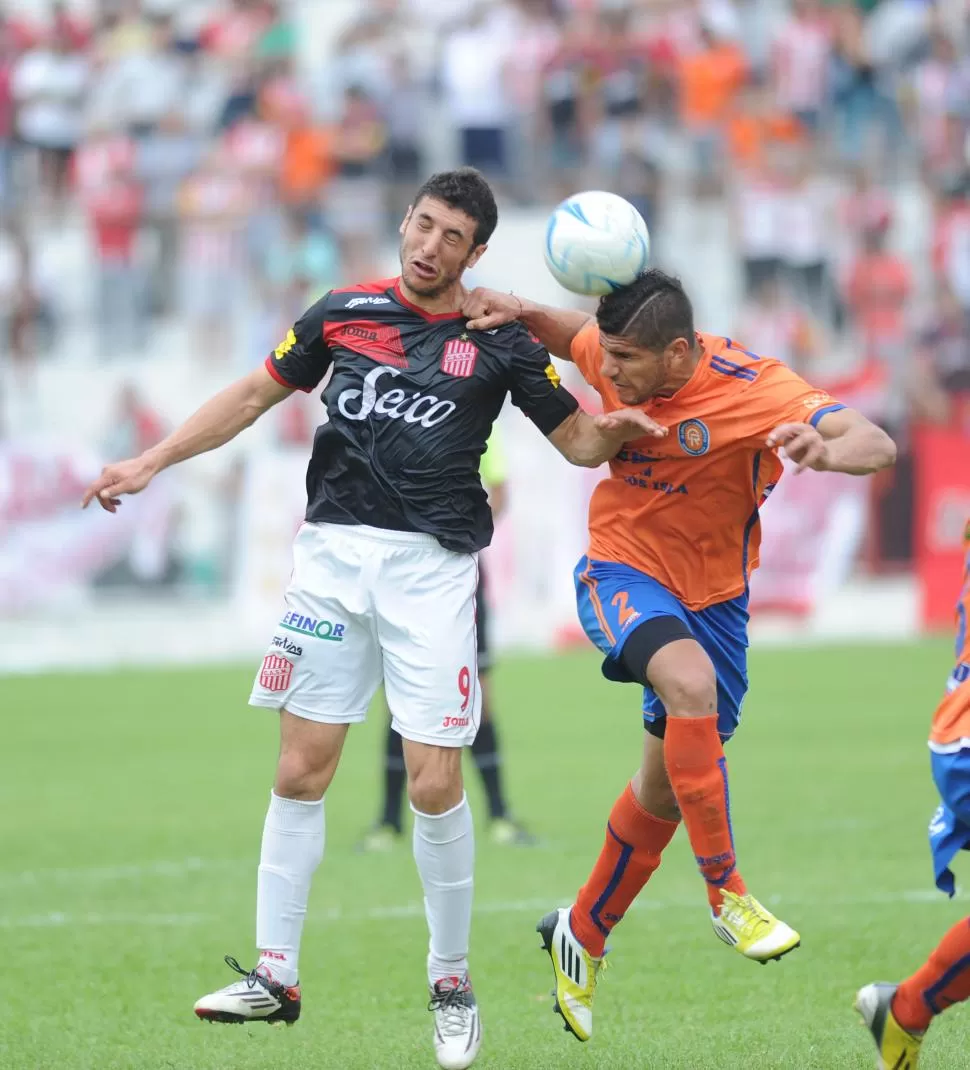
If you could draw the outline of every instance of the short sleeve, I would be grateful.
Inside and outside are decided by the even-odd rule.
[[[545,435],[550,435],[561,423],[580,407],[571,393],[563,387],[546,349],[524,329],[518,332],[512,346],[510,395],[512,401],[537,427]]]
[[[332,358],[330,351],[324,340],[323,332],[328,294],[308,309],[287,333],[285,338],[266,359],[265,365],[270,375],[282,385],[307,392],[312,391],[322,380],[331,366]]]
[[[600,334],[598,325],[594,319],[590,319],[588,323],[576,334],[572,341],[570,353],[571,359],[588,383],[595,387],[599,387],[601,358]]]
[[[825,391],[812,386],[781,362],[764,358],[756,367],[757,377],[745,393],[741,415],[748,426],[748,432],[753,436],[766,435],[781,423],[808,423],[814,428],[826,414],[842,410],[846,407]]]

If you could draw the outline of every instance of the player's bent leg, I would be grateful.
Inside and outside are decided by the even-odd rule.
[[[664,748],[665,766],[701,873],[706,882],[715,934],[744,956],[760,962],[778,959],[800,945],[800,936],[749,894],[738,870],[731,821],[727,765],[718,728],[718,692],[714,665],[697,640],[682,638],[661,645],[646,666],[647,681],[663,703],[667,715]]]
[[[592,1006],[597,975],[602,965],[606,939],[660,864],[662,852],[673,837],[679,822],[679,812],[664,769],[662,740],[646,735],[641,768],[616,801],[608,821],[604,845],[590,875],[572,908],[550,912],[536,926],[553,964],[555,982],[554,1009],[561,1014],[568,1030],[581,1041],[588,1040],[592,1032]]]
[[[903,1070],[917,1068],[919,1052],[926,1032],[935,1017],[954,1005],[970,999],[970,918],[964,918],[950,928],[922,966],[901,984],[874,983],[866,986],[857,993],[855,1005],[873,1036],[879,1056],[879,1067]]]
[[[874,983],[866,986],[857,993],[854,1005],[872,1036],[878,1053],[877,1064],[878,1070],[917,1070],[920,1050],[923,1039],[922,1035],[912,1034],[903,1029],[895,1017],[892,1008],[898,986],[887,983]]]
[[[490,672],[485,664],[479,664],[479,675],[481,698],[481,722],[471,746],[472,757],[485,791],[489,812],[489,837],[492,843],[501,846],[535,846],[538,840],[525,826],[510,815],[504,790],[503,763],[499,736],[492,713]]]
[[[264,825],[258,874],[256,939],[259,955],[257,966],[248,972],[229,956],[226,963],[244,978],[199,999],[193,1008],[200,1019],[226,1023],[256,1021],[294,1023],[301,1013],[301,995],[298,980],[298,958],[312,876],[323,857],[325,834],[323,797],[333,777],[347,733],[347,724],[325,724],[307,720],[283,710],[281,714],[281,746],[275,781]]]
[[[430,998],[429,1009],[434,1015],[434,1048],[439,1065],[447,1070],[462,1070],[472,1064],[481,1046],[482,1030],[477,1003],[467,970],[471,921],[474,869],[474,837],[471,812],[463,788],[461,770],[462,746],[436,746],[404,738],[404,750],[408,773],[408,793],[414,816],[413,846],[415,860],[423,886],[430,939],[427,966]]]

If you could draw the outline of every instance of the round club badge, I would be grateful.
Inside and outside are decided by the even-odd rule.
[[[710,446],[710,434],[708,428],[700,419],[690,419],[680,423],[678,431],[678,439],[684,452],[692,456],[700,456],[706,453]]]

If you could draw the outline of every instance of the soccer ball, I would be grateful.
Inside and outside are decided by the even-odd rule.
[[[630,203],[615,194],[598,191],[577,193],[563,201],[552,213],[547,224],[544,254],[546,264],[552,274],[563,287],[574,293],[601,296],[632,282],[648,265],[650,246],[649,231],[642,217]]]

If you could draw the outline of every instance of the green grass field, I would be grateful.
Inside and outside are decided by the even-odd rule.
[[[602,681],[593,654],[507,661],[496,670],[496,693],[514,809],[544,840],[536,850],[493,847],[480,837],[472,950],[473,975],[482,1008],[485,1042],[478,1066],[495,1070],[556,1067],[675,1070],[872,1067],[869,1039],[851,1012],[852,993],[864,981],[897,978],[917,966],[948,925],[969,910],[965,898],[951,903],[933,890],[925,832],[935,801],[925,742],[929,717],[949,668],[949,647],[942,641],[909,646],[753,653],[745,723],[729,750],[737,847],[749,887],[803,933],[801,950],[764,968],[739,957],[714,938],[684,836],[679,833],[660,871],[612,939],[612,965],[597,993],[595,1037],[583,1046],[564,1033],[550,1006],[551,971],[533,926],[545,909],[570,901],[597,853],[609,807],[639,758],[638,692]],[[434,1067],[424,985],[425,923],[409,846],[386,856],[360,856],[351,849],[376,808],[380,717],[353,731],[327,805],[327,851],[313,890],[303,950],[304,1017],[294,1029],[203,1025],[190,1012],[196,997],[231,980],[223,953],[251,964],[255,874],[261,827],[275,760],[275,719],[245,706],[253,666],[230,669],[0,679],[0,914],[5,980],[0,1019],[0,1067],[4,1070],[294,1070]],[[970,1068],[967,1008],[957,1008],[934,1026],[922,1065],[931,1070]],[[481,794],[469,768],[472,805],[482,811]]]

